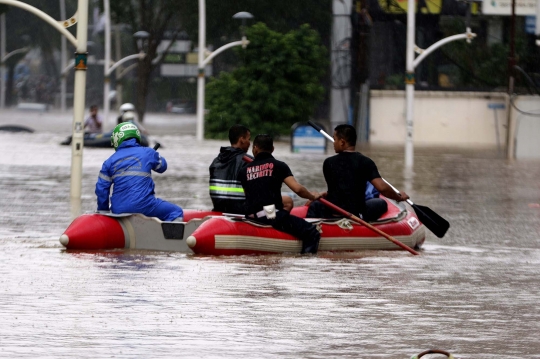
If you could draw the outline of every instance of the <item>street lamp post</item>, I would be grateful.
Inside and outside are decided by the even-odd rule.
[[[61,89],[60,102],[61,112],[66,112],[66,94],[67,90],[66,77],[62,71],[61,78]],[[61,70],[65,69],[67,65],[67,42],[65,37],[61,35]],[[60,0],[60,15],[62,19],[66,18],[65,0]]]
[[[416,1],[409,0],[407,11],[407,37],[406,52],[406,74],[405,78],[406,96],[406,129],[405,152],[405,170],[410,173],[412,171],[414,159],[413,136],[414,124],[414,110],[413,112],[414,98],[415,69],[428,55],[438,48],[450,42],[463,39],[470,43],[476,34],[471,32],[468,21],[469,12],[467,18],[466,33],[450,36],[440,40],[424,50],[420,49],[415,46],[415,9]],[[415,59],[415,51],[421,54]]]
[[[6,49],[6,32],[5,15],[4,13],[0,15],[0,62],[1,60],[0,67],[0,108],[3,109],[5,105],[5,80],[6,76],[4,60]]]
[[[206,46],[206,11],[205,0],[199,0],[199,33],[198,56],[198,68],[197,91],[197,107],[196,112],[197,116],[196,131],[196,139],[200,141],[204,140],[204,120],[205,86],[205,66],[218,54],[234,46],[242,46],[245,48],[249,43],[245,36],[242,36],[242,40],[229,43],[210,53],[208,57],[205,60]],[[233,18],[242,20],[242,33],[246,20],[254,17],[249,12],[239,12],[233,16]]]

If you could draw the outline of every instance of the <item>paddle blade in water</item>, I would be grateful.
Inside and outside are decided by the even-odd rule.
[[[447,221],[435,212],[428,207],[415,204],[413,204],[413,208],[420,222],[425,225],[428,229],[438,237],[443,238],[450,226],[449,222]]]

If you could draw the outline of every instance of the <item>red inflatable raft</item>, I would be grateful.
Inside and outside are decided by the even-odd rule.
[[[186,240],[187,245],[197,254],[220,255],[244,255],[282,253],[301,253],[301,241],[292,236],[261,224],[245,219],[240,220],[226,217],[212,217],[200,225]],[[341,251],[402,249],[396,245],[365,226],[356,223],[348,219],[337,220],[310,220],[317,226],[321,233],[321,240],[319,246],[319,251]],[[381,219],[371,224],[411,248],[420,248],[425,239],[425,229],[409,206],[403,203],[398,203],[387,199],[389,211]],[[300,217],[306,217],[307,207],[294,207],[292,213]]]

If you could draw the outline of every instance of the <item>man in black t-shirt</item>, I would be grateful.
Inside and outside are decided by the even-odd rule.
[[[387,204],[383,199],[375,198],[366,201],[365,197],[366,183],[370,182],[380,193],[389,198],[399,201],[407,200],[409,196],[404,192],[396,193],[381,177],[373,160],[354,150],[357,138],[355,127],[348,125],[338,125],[334,132],[334,149],[337,155],[327,158],[323,165],[323,171],[328,188],[326,199],[337,206],[357,216],[361,215],[365,221],[375,221],[387,211]],[[319,202],[312,202],[310,206],[307,217],[316,218],[325,218],[332,217],[333,213]]]
[[[253,145],[253,154],[256,158],[248,166],[240,170],[239,176],[246,198],[247,217],[262,223],[267,224],[278,230],[292,235],[302,240],[302,248],[301,253],[317,253],[320,234],[315,226],[301,218],[295,216],[284,210],[281,194],[281,187],[283,182],[300,197],[315,201],[320,198],[320,194],[316,192],[310,192],[295,180],[288,165],[275,159],[272,155],[274,149],[272,136],[267,135],[256,135]],[[275,213],[264,206],[275,205]],[[273,219],[267,218],[276,215]]]

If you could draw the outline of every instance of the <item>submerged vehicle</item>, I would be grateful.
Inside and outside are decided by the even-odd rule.
[[[112,148],[111,143],[111,139],[112,131],[104,133],[85,133],[83,142],[85,147]],[[148,136],[141,134],[141,140],[140,144],[145,147],[149,146]],[[70,145],[72,140],[72,136],[68,136],[60,145]]]

